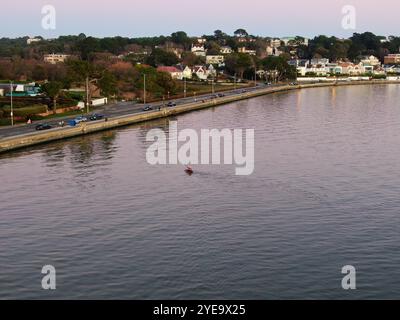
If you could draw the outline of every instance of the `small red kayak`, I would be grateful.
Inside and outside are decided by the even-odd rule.
[[[192,175],[194,173],[193,169],[189,166],[186,166],[185,171],[187,174]]]

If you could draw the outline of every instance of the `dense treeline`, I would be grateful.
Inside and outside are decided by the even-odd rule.
[[[25,59],[38,58],[45,53],[54,52],[60,52],[79,55],[83,59],[88,59],[91,52],[107,52],[115,55],[119,55],[136,46],[152,48],[170,43],[176,46],[181,46],[184,50],[188,50],[195,39],[190,37],[183,30],[166,36],[139,38],[114,37],[100,38],[88,37],[83,34],[76,36],[61,36],[56,39],[41,41],[27,46],[27,37],[14,39],[4,38],[0,39],[0,57],[9,57],[18,56]],[[360,56],[371,54],[381,58],[386,54],[399,52],[400,42],[400,37],[395,36],[385,37],[376,35],[370,32],[356,33],[348,39],[343,39],[321,35],[310,40],[308,46],[298,45],[295,41],[289,42],[286,48],[281,48],[290,53],[295,49],[298,58],[311,58],[318,56],[329,58],[333,60],[342,59],[354,60]],[[221,46],[229,46],[235,51],[241,45],[237,42],[238,37],[247,37],[254,40],[247,44],[248,49],[263,50],[272,38],[268,37],[258,37],[250,35],[243,29],[238,29],[233,36],[228,35],[220,30],[216,30],[213,35],[204,35],[203,38],[207,40],[206,47],[211,54],[216,53]]]

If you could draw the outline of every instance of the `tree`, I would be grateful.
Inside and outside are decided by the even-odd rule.
[[[146,63],[150,65],[155,67],[160,66],[169,66],[177,64],[179,61],[178,57],[173,53],[172,52],[168,52],[164,50],[157,48],[155,48],[152,52],[150,56],[146,59]]]
[[[277,72],[277,81],[281,81],[285,79],[295,79],[297,75],[297,72],[295,67],[288,64],[287,60],[284,58],[280,56],[279,57],[275,57],[271,56],[264,59],[261,62],[266,71],[272,71]]]
[[[191,41],[190,39],[185,32],[181,31],[177,31],[179,32],[172,33],[171,36],[171,41],[172,41],[177,44],[184,46],[187,50],[188,49],[191,43]]]
[[[248,35],[247,31],[244,29],[237,29],[234,33],[235,36],[238,37],[247,37]]]
[[[208,56],[209,55],[219,55],[221,47],[220,46],[217,42],[213,41],[209,41],[206,46]]]
[[[184,52],[182,55],[182,64],[188,66],[193,66],[204,63],[202,61],[204,57],[196,56],[194,53],[190,52]]]
[[[111,73],[107,71],[106,71],[101,79],[99,79],[97,84],[100,89],[102,94],[107,97],[113,96],[113,95],[117,94],[118,90],[117,89],[117,82],[115,76]]]
[[[80,82],[85,84],[86,90],[86,100],[85,98],[87,110],[89,109],[89,102],[91,97],[91,93],[90,84],[95,83],[102,79],[105,73],[104,67],[94,64],[88,61],[76,60],[68,60],[66,63],[68,67],[68,75],[72,81]]]
[[[227,34],[220,30],[215,30],[214,33],[214,38],[217,42],[221,44],[222,43],[224,42],[227,37]]]
[[[92,54],[97,51],[99,50],[99,43],[98,39],[91,37],[86,37],[80,39],[77,44],[77,48],[80,53],[81,59],[84,60],[88,60],[90,59]]]
[[[165,91],[162,93],[167,94],[168,92],[172,93],[176,91],[176,87],[177,87],[176,83],[172,78],[170,74],[163,72],[158,72],[156,78],[156,83]]]
[[[62,87],[62,83],[55,81],[50,81],[52,82],[48,82],[42,86],[43,93],[44,92],[45,92],[47,96],[51,98],[53,101],[53,113],[56,114],[57,102],[57,100],[61,92]]]
[[[228,71],[232,74],[235,73],[242,79],[244,74],[246,70],[254,67],[254,62],[251,57],[247,54],[241,53],[234,53],[229,55],[228,55],[225,60],[226,67]]]

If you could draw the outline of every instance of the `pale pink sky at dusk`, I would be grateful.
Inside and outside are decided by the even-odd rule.
[[[99,0],[95,1],[81,0],[15,0],[2,3],[3,16],[0,22],[0,37],[30,36],[41,35],[47,38],[62,35],[83,33],[95,36],[141,36],[168,35],[175,31],[184,30],[190,35],[210,34],[218,28],[231,35],[236,28],[245,28],[249,33],[262,36],[285,36],[300,35],[310,37],[321,34],[332,35],[343,37],[349,36],[354,32],[370,31],[380,35],[400,35],[400,20],[397,16],[400,6],[399,0],[386,0],[385,6],[379,7],[380,3],[372,0],[338,0],[330,1],[312,0],[290,1],[246,0],[204,0],[200,1],[180,0]],[[42,15],[40,10],[47,4],[54,5],[57,13],[57,30],[44,30],[41,26]],[[342,17],[342,9],[343,5],[354,5],[357,11],[357,28],[353,30],[344,30],[341,25]]]

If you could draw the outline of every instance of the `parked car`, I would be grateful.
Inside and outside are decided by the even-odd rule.
[[[36,125],[35,129],[39,131],[52,129],[52,126],[48,124],[39,124],[37,125]]]
[[[89,118],[90,121],[95,121],[104,119],[104,115],[98,114],[92,114]]]
[[[82,122],[86,122],[89,120],[85,117],[83,116],[79,116],[74,119],[74,120],[76,123],[77,124],[81,123]]]
[[[176,106],[176,103],[174,102],[170,102],[166,105],[169,107],[173,107]]]
[[[144,111],[148,111],[153,110],[152,106],[148,105],[149,106],[145,106],[142,110]]]

